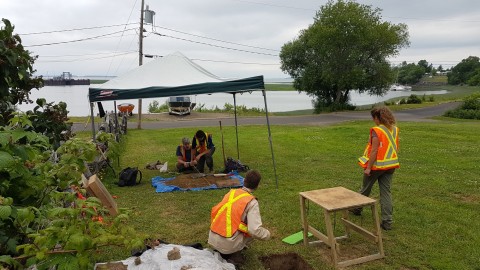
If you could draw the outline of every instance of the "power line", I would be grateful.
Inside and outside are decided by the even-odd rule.
[[[280,52],[279,50],[272,49],[254,46],[237,43],[231,42],[213,38],[208,37],[194,34],[189,33],[173,29],[165,27],[159,26],[154,26],[156,27],[167,30],[179,33],[193,36],[206,39],[212,40],[225,43],[241,46],[253,48],[258,49],[267,50],[271,51]]]
[[[214,60],[202,59],[198,59],[192,58],[191,60],[199,61],[212,62],[226,63],[237,64],[255,65],[277,65],[275,66],[281,65],[278,63],[262,63],[248,62],[244,62],[228,61]]]
[[[135,2],[133,5],[127,20],[124,26],[124,28],[121,36],[120,39],[119,39],[115,49],[115,53],[117,51],[122,40],[128,24],[135,8],[137,1],[138,0],[135,0]],[[108,75],[110,71],[113,62],[113,58],[112,58],[109,64],[106,75],[107,74]],[[117,67],[117,70],[123,62],[123,58],[124,59],[123,57]]]
[[[83,61],[96,60],[100,59],[111,58],[125,55],[135,53],[137,52],[126,52],[124,53],[118,54],[110,56],[97,57],[82,59],[61,60],[48,60],[46,61],[38,60],[38,62],[47,63],[64,62],[72,62]]]
[[[215,47],[220,48],[231,50],[244,52],[262,55],[273,56],[278,57],[278,55],[277,55],[266,53],[257,52],[245,50],[233,48],[217,45],[216,45],[209,43],[201,42],[187,39],[176,37],[158,33],[154,33],[154,34],[180,40],[186,41],[199,44]]]
[[[80,56],[97,55],[107,54],[124,53],[132,53],[137,51],[125,51],[123,52],[103,52],[99,53],[83,54],[65,55],[40,55],[38,56],[42,58],[59,57],[76,57]]]
[[[107,34],[91,37],[80,39],[68,41],[57,42],[41,44],[32,45],[24,46],[25,47],[36,47],[54,45],[63,44],[77,42],[95,39],[99,38],[116,34],[125,32],[124,31],[125,30],[119,31]],[[133,28],[129,29],[126,31],[134,30]]]
[[[36,32],[23,34],[19,34],[19,35],[24,36],[29,35],[46,34],[55,33],[66,32],[84,30],[89,30],[94,29],[107,28],[127,25],[136,24],[138,23],[131,23],[129,24],[121,24],[105,26],[88,27],[82,28],[78,28],[61,30],[57,30],[40,32]]]

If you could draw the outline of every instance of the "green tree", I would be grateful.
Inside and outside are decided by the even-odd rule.
[[[467,81],[468,85],[473,86],[475,86],[480,85],[480,68],[477,68],[471,75]]]
[[[475,56],[469,56],[468,58],[464,59],[459,63],[451,69],[451,72],[447,74],[448,84],[454,85],[467,83],[470,78],[476,75],[476,69],[480,68],[480,61],[479,57]]]
[[[429,62],[425,60],[421,60],[418,62],[418,66],[423,67],[424,69],[424,73],[430,73],[431,71],[432,65],[428,63]]]
[[[423,66],[417,65],[413,63],[411,63],[406,65],[399,68],[399,72],[398,81],[401,84],[408,84],[410,85],[418,83],[423,76],[425,72],[425,70]]]
[[[327,2],[316,14],[313,24],[306,29],[302,30],[297,38],[283,45],[280,55],[282,71],[288,73],[294,80],[294,86],[298,91],[302,91],[316,98],[315,103],[316,109],[327,107],[333,108],[348,104],[348,97],[349,91],[354,89],[376,95],[381,95],[386,93],[388,87],[394,80],[396,75],[385,58],[399,54],[400,49],[409,45],[407,26],[403,24],[393,24],[381,20],[380,9],[350,1]]]
[[[31,56],[29,51],[24,49],[21,43],[21,39],[18,34],[13,34],[14,28],[8,19],[2,19],[3,25],[0,29],[0,126],[6,125],[13,116],[12,114],[15,110],[15,105],[27,102],[32,103],[29,97],[30,91],[34,88],[38,88],[43,86],[43,80],[38,77],[32,77],[36,70],[33,69],[33,64],[37,56]]]

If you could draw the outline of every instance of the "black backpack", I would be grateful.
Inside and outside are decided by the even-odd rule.
[[[127,167],[120,172],[119,177],[119,182],[116,184],[121,187],[128,186],[133,186],[141,183],[142,177],[142,173],[136,166],[135,168]],[[138,175],[140,175],[140,178],[137,183],[137,179]]]
[[[240,160],[234,160],[233,158],[229,157],[228,157],[225,163],[225,168],[223,172],[225,173],[229,173],[233,171],[241,172],[245,172],[249,170],[249,166],[245,165],[240,162]]]

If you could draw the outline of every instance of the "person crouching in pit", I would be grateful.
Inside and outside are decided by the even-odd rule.
[[[185,137],[183,138],[182,139],[181,144],[178,146],[176,151],[177,161],[176,167],[179,172],[186,172],[193,171],[193,166],[197,166],[197,161],[195,160],[191,161],[191,144],[189,138]]]
[[[232,189],[224,196],[222,201],[212,208],[211,217],[211,221],[208,242],[215,250],[219,252],[222,258],[236,266],[243,264],[244,259],[242,251],[253,239],[268,240],[271,236],[270,231],[262,226],[262,223],[258,201],[252,194],[257,188],[261,180],[261,176],[259,172],[255,170],[251,170],[246,173],[243,187],[238,189]]]

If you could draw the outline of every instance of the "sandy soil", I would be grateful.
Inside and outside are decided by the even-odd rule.
[[[240,184],[239,179],[232,179],[227,176],[218,176],[218,177],[211,175],[207,175],[192,173],[194,174],[183,174],[179,175],[172,180],[166,181],[165,182],[166,185],[177,186],[185,189],[206,187],[210,186],[214,184],[220,188],[229,187],[239,186]]]

